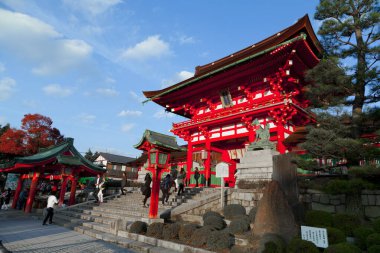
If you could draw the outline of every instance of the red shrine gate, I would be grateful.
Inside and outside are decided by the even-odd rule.
[[[215,173],[212,171],[216,161],[212,161],[212,153],[217,152],[221,154],[221,160],[230,164],[230,172],[227,181],[233,184],[233,176],[236,166],[236,162],[244,155],[246,146],[255,140],[255,133],[258,126],[251,125],[253,121],[257,121],[263,127],[268,124],[270,128],[270,140],[276,144],[277,151],[284,153],[290,151],[292,147],[286,147],[283,142],[297,127],[302,126],[314,121],[313,115],[306,111],[308,102],[303,95],[303,91],[305,83],[304,72],[318,64],[322,49],[311,26],[308,16],[304,16],[297,23],[258,43],[211,63],[196,67],[195,76],[165,89],[154,91],[145,91],[144,95],[150,100],[164,107],[169,111],[190,119],[173,125],[172,132],[188,142],[187,161],[187,175],[190,179],[193,162],[194,153],[200,152],[203,156],[202,173],[209,185],[215,185],[211,179]]]

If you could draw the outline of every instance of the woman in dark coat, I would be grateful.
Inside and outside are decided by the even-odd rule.
[[[149,173],[147,173],[144,180],[145,180],[144,184],[142,188],[142,194],[146,196],[145,197],[143,201],[143,206],[146,207],[147,207],[146,204],[147,200],[151,195],[151,189],[150,184],[151,186],[152,179]]]
[[[124,171],[123,176],[121,182],[121,194],[124,195],[125,195],[124,189],[127,185],[127,173],[125,172]]]

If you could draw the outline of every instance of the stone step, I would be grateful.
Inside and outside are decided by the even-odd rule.
[[[112,234],[111,227],[109,224],[105,224],[96,222],[85,222],[81,225],[84,227],[87,227],[101,232],[106,233]]]
[[[72,212],[63,212],[65,213],[61,213],[61,215],[65,215],[66,216],[71,217],[88,221],[93,221],[105,224],[110,224],[116,220],[117,219],[111,218],[109,218],[105,219],[99,216],[88,214]]]

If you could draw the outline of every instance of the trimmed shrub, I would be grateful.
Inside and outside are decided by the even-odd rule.
[[[220,213],[213,211],[208,211],[202,216],[203,220],[204,221],[207,217],[212,216],[216,216],[222,219],[224,218]]]
[[[246,215],[246,212],[245,207],[239,204],[229,204],[231,205],[226,205],[223,209],[223,213],[226,219],[230,219],[230,220],[237,216],[244,215]]]
[[[374,245],[380,245],[380,233],[373,233],[368,236],[366,240],[367,248],[369,248]]]
[[[234,238],[228,231],[224,230],[222,231],[212,231],[210,235],[207,238],[206,247],[213,251],[214,251],[231,248],[234,242]]]
[[[179,237],[179,231],[181,226],[179,224],[175,223],[171,224],[165,224],[163,228],[163,234],[162,232],[163,239],[168,240],[178,239]]]
[[[164,223],[155,222],[151,224],[150,224],[147,230],[147,231],[146,235],[152,237],[158,238],[161,239],[162,237],[164,225]]]
[[[319,251],[318,249],[312,242],[303,240],[300,238],[296,237],[292,239],[289,244],[287,250],[288,253],[319,253]]]
[[[253,246],[245,246],[233,245],[230,251],[230,253],[251,253],[256,251],[252,248],[251,247]]]
[[[329,244],[330,245],[339,243],[346,242],[346,237],[343,231],[340,230],[336,228],[331,227],[327,227],[328,240]]]
[[[197,228],[198,230],[198,226],[195,224],[184,224],[186,225],[181,225],[179,232],[179,239],[183,242],[188,243],[190,240],[192,235]]]
[[[368,227],[360,227],[358,228],[353,230],[353,234],[355,238],[355,244],[360,248],[364,250],[367,248],[366,240],[369,235],[374,233],[375,232],[372,228]]]
[[[374,232],[380,233],[380,218],[378,218],[376,219],[372,222],[373,229],[376,231]]]
[[[196,229],[193,233],[190,239],[190,244],[196,247],[201,247],[206,245],[207,241],[207,239],[210,235],[212,231],[214,231],[211,227],[207,226],[204,226],[204,227]]]
[[[238,216],[232,220],[228,228],[229,228],[230,233],[235,234],[241,234],[245,232],[249,231],[250,227],[250,221],[248,217],[249,216],[243,215],[245,216]]]
[[[372,246],[368,248],[367,253],[379,253],[380,251],[380,245],[372,245]]]
[[[325,252],[323,253],[360,253],[362,252],[359,248],[354,245],[347,243],[341,243],[337,244],[331,245],[323,251]]]
[[[147,223],[140,221],[136,221],[132,223],[129,230],[130,233],[143,234],[145,234],[147,231],[147,227],[148,227]]]
[[[285,253],[286,251],[286,243],[282,237],[276,234],[268,234],[270,233],[263,235],[260,240],[258,252],[273,253]]]
[[[249,212],[248,216],[250,221],[250,223],[254,223],[257,211],[257,207],[253,207]]]
[[[345,233],[346,236],[353,236],[353,230],[361,225],[360,219],[356,216],[347,214],[335,214],[337,215],[333,215],[333,227],[337,228],[341,230]]]
[[[332,225],[332,220],[333,218],[332,214],[331,214],[327,212],[315,210],[309,210],[311,211],[307,211],[305,217],[305,224],[309,226],[322,227],[331,227]]]
[[[204,226],[209,226],[213,228],[215,230],[221,230],[225,228],[226,226],[226,222],[222,218],[215,216],[209,216],[204,219]]]

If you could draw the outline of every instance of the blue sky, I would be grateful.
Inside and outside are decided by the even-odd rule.
[[[132,146],[138,143],[145,129],[169,134],[173,122],[179,122],[185,119],[166,112],[154,102],[142,104],[144,90],[156,90],[193,76],[195,66],[209,63],[257,42],[291,25],[303,15],[308,14],[316,31],[318,23],[312,19],[319,1],[315,0],[235,0],[191,0],[53,0],[0,0],[0,125],[10,123],[12,127],[20,128],[21,120],[26,113],[37,113],[50,117],[53,121],[53,126],[59,129],[64,136],[75,138],[74,144],[81,153],[89,149],[134,157],[141,153]],[[180,144],[185,143],[177,138]]]

